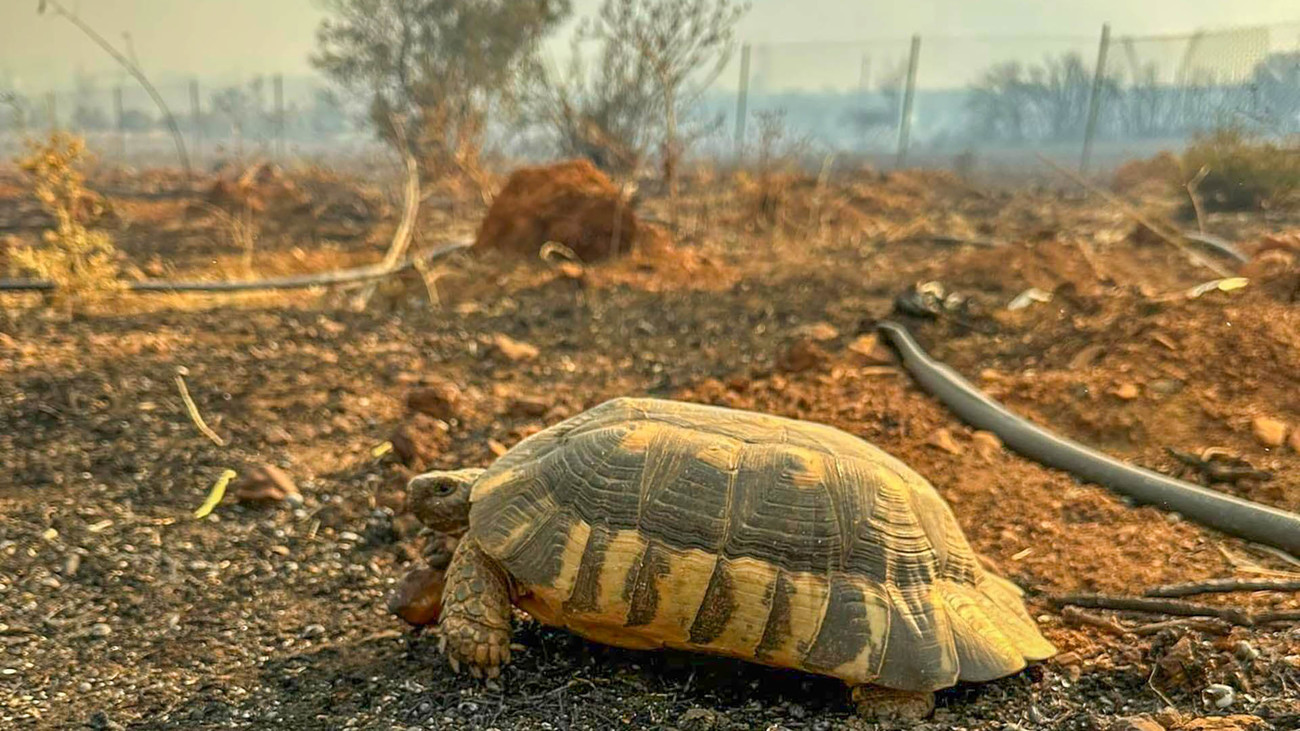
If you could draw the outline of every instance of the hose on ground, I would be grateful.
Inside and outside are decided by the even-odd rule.
[[[877,329],[901,356],[903,366],[916,382],[968,425],[996,434],[1007,447],[1030,459],[1107,488],[1138,502],[1181,514],[1186,519],[1255,543],[1267,545],[1300,557],[1300,515],[1225,494],[1120,461],[1080,443],[1052,433],[1015,414],[974,387],[952,368],[928,356],[902,324],[890,320],[877,323]]]

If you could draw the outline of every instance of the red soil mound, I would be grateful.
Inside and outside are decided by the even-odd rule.
[[[630,251],[644,231],[621,192],[607,177],[586,160],[574,160],[553,165],[522,168],[512,174],[503,190],[497,195],[479,231],[476,245],[536,256],[545,243],[552,241],[566,245],[585,261],[591,261]]]

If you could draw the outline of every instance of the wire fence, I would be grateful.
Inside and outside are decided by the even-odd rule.
[[[847,43],[744,44],[701,96],[695,116],[703,121],[692,151],[696,156],[740,163],[769,154],[794,154],[815,162],[832,157],[881,167],[908,166],[952,168],[964,173],[1005,173],[1036,166],[1039,153],[1098,172],[1131,158],[1182,145],[1193,135],[1228,125],[1272,135],[1300,134],[1300,22],[1153,37],[1110,33],[1056,37],[911,37]],[[333,160],[350,152],[371,154],[374,144],[356,109],[349,109],[321,78],[263,75],[227,85],[191,80],[163,84],[157,89],[178,122],[195,161],[210,166],[229,159],[318,157]],[[87,136],[97,153],[110,160],[168,163],[172,144],[155,103],[129,78],[102,78],[77,81],[73,88],[47,92],[0,93],[0,155],[13,156],[23,137],[61,127]],[[551,154],[537,136],[502,127],[495,142],[513,154],[539,159]]]

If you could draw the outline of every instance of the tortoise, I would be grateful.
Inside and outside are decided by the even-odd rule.
[[[1020,589],[981,567],[949,507],[928,482],[900,461],[857,437],[829,426],[726,408],[647,398],[616,398],[520,441],[488,468],[427,472],[409,481],[408,503],[428,528],[457,543],[432,569],[447,569],[424,607],[426,623],[440,620],[440,646],[454,670],[495,679],[511,657],[512,604],[538,620],[603,644],[634,649],[671,648],[725,656],[839,678],[848,684],[865,716],[925,717],[934,706],[933,691],[964,681],[986,681],[1005,676],[1056,653],[1025,610]]]

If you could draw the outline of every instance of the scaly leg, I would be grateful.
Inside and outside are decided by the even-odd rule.
[[[463,663],[475,677],[496,678],[500,673],[500,668],[510,661],[511,603],[507,579],[500,567],[479,548],[474,540],[466,538],[459,543],[448,567],[443,595],[441,624],[441,647],[454,671],[459,672]]]
[[[882,721],[906,721],[919,720],[928,716],[935,709],[935,698],[932,692],[905,691],[869,685],[860,685],[852,688],[852,699],[856,705],[860,716],[867,720]]]

